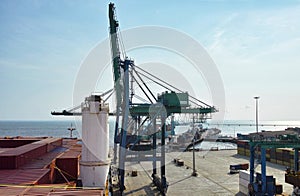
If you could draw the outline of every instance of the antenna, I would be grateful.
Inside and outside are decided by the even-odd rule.
[[[76,130],[75,126],[74,128],[72,122],[71,125],[68,129],[70,132],[70,138],[73,138],[73,134],[72,134],[74,130]]]

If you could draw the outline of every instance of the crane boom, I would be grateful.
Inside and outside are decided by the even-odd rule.
[[[115,8],[113,3],[110,3],[109,6],[109,14],[110,32],[111,50],[112,57],[113,61],[114,81],[117,82],[120,78],[120,53],[118,43],[118,39],[117,32],[119,24],[118,23],[115,16]]]
[[[117,136],[119,133],[119,126],[120,114],[122,110],[122,106],[124,106],[123,101],[123,91],[122,84],[121,71],[122,61],[120,57],[120,53],[119,49],[117,32],[119,24],[118,23],[115,16],[115,8],[113,3],[110,3],[109,6],[109,11],[108,9],[109,14],[110,34],[111,50],[113,65],[114,82],[114,86],[116,94],[116,117],[114,135],[114,157],[113,162],[116,163],[117,159]],[[120,189],[122,193],[125,188],[124,187],[124,170],[120,169],[119,170],[119,174],[118,174],[120,181]],[[124,165],[124,161],[123,160],[119,158],[119,165]],[[120,150],[119,153],[123,153]],[[123,122],[121,126],[122,128],[123,124]],[[121,131],[122,135],[123,131]]]
[[[115,7],[113,3],[109,3],[109,13],[110,33],[111,53],[112,56],[113,66],[114,80],[116,93],[117,105],[117,111],[115,112],[119,113],[121,109],[120,110],[122,103],[122,87],[121,76],[121,72],[120,68],[122,63],[120,56],[119,46],[118,41],[118,36],[117,32],[119,24],[117,20],[116,21],[115,11]]]
[[[114,151],[115,155],[114,158],[114,162],[116,162],[117,142],[117,136],[119,133],[119,120],[122,112],[121,136],[120,140],[119,161],[119,182],[121,194],[125,189],[124,183],[125,169],[126,147],[126,140],[129,118],[129,66],[133,65],[133,61],[126,58],[122,60],[120,56],[117,31],[119,26],[116,19],[114,3],[109,3],[109,12],[110,32],[111,50],[112,54],[113,66],[114,77],[116,96],[117,103],[116,108],[116,121],[115,125],[114,146]]]

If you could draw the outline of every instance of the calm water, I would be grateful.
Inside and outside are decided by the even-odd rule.
[[[72,122],[73,127],[75,123],[72,121],[0,121],[0,135],[1,137],[10,136],[43,136],[64,137],[69,137],[70,135],[70,131],[68,130],[68,126],[69,128]],[[77,130],[73,132],[73,137],[79,137],[79,134]]]
[[[221,134],[219,135],[236,137],[237,133],[247,134],[249,133],[256,132],[256,128],[255,123],[254,121],[248,121],[238,120],[240,121],[234,120],[227,120],[223,122],[218,122],[208,121],[208,123],[203,124],[204,129],[205,128],[216,128],[221,130]],[[277,131],[284,130],[289,127],[300,127],[300,121],[262,121],[258,123],[262,126],[258,126],[259,131],[263,130],[268,131]],[[205,141],[195,146],[197,148],[206,149],[210,149],[213,147],[218,147],[218,149],[235,149],[237,148],[235,144],[218,142],[211,142]],[[178,126],[175,128],[175,132],[180,134],[191,128],[190,126]]]
[[[81,121],[0,121],[0,137],[11,136],[41,136],[64,137],[69,137],[71,132],[67,129],[70,127],[71,123],[75,126],[77,130],[73,131],[73,137],[81,138]],[[221,130],[221,135],[234,136],[238,133],[241,133],[245,134],[256,131],[256,126],[242,126],[248,124],[255,124],[254,121],[224,121],[225,124],[232,124],[230,125],[217,125],[203,124],[203,127],[212,128],[217,128]],[[261,121],[260,124],[264,124],[269,126],[259,126],[259,130],[270,130],[274,131],[279,130],[283,130],[290,126],[294,127],[296,126],[300,127],[300,121]],[[177,126],[174,131],[178,134],[182,133],[188,130],[191,126]],[[114,122],[109,120],[110,132],[110,144],[113,144]],[[212,144],[210,142],[202,144],[202,148],[206,148],[215,147],[220,144]],[[218,122],[208,122],[212,124],[216,124]],[[231,148],[231,146],[226,146],[225,144],[225,148]],[[279,125],[290,125],[288,126],[277,126]]]
[[[238,120],[225,120],[224,122],[220,122],[208,121],[208,123],[204,123],[203,126],[205,128],[217,128],[221,130],[221,135],[232,136],[236,137],[237,133],[247,134],[252,132],[256,132],[256,128],[255,123],[254,121]],[[263,130],[268,131],[277,131],[284,130],[289,127],[300,127],[300,121],[261,121],[258,123],[262,126],[258,126],[259,131]],[[185,126],[178,126],[175,128],[175,132],[180,134],[191,128],[191,127],[187,125]]]
[[[237,133],[247,134],[252,132],[256,132],[256,130],[255,121],[251,121],[241,120],[237,121],[233,120],[226,120],[222,123],[226,125],[209,125],[212,124],[216,124],[219,122],[214,122],[212,121],[207,123],[211,123],[202,125],[205,127],[212,128],[217,128],[221,130],[221,135],[233,136],[235,137]],[[300,121],[261,121],[258,123],[262,126],[258,126],[258,130],[261,131],[263,130],[268,131],[279,131],[284,130],[289,127],[300,127]],[[248,126],[251,125],[253,126]]]
[[[81,138],[81,121],[76,120],[73,121],[0,121],[0,137],[11,136],[38,136],[45,137],[43,136],[52,137],[70,137],[70,132],[68,129],[71,125],[77,129],[73,131],[73,137]],[[113,132],[114,124],[111,120],[111,122],[109,122],[110,126],[110,142],[112,145],[113,141]]]

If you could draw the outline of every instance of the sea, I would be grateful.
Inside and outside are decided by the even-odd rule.
[[[63,121],[59,120],[43,121],[10,121],[0,121],[0,137],[30,136],[39,137],[59,137],[66,138],[70,137],[70,131],[67,129],[72,126],[77,129],[72,133],[72,137],[81,138],[81,120],[71,120]],[[235,137],[237,133],[246,134],[256,131],[255,121],[249,120],[225,120],[221,122],[215,121],[209,121],[201,125],[205,128],[216,128],[221,130],[220,135],[224,136],[228,136]],[[284,130],[289,127],[300,127],[300,121],[260,121],[258,127],[259,131],[265,130],[266,131],[275,131]],[[221,149],[229,149],[237,147],[233,144],[212,142],[203,142],[202,144],[195,147],[200,148],[209,149],[212,147],[217,147]],[[177,125],[175,128],[175,134],[181,134],[192,127],[189,125]],[[110,145],[114,144],[113,143],[114,125],[114,120],[109,120],[110,140]]]

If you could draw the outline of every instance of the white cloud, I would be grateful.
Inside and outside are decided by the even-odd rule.
[[[261,94],[265,101],[265,111],[261,117],[265,119],[278,119],[279,115],[273,112],[271,101],[280,104],[280,109],[285,108],[285,113],[286,119],[295,115],[295,111],[300,109],[298,106],[291,106],[290,103],[294,103],[294,99],[290,101],[291,97],[287,97],[286,94],[293,94],[293,97],[300,97],[300,92],[295,89],[300,83],[300,79],[297,75],[300,71],[299,63],[300,47],[300,6],[295,6],[286,8],[277,8],[265,10],[252,10],[247,12],[235,13],[215,28],[214,32],[211,37],[211,41],[207,48],[209,48],[209,52],[218,65],[224,81],[226,92],[227,107],[230,113],[230,118],[242,118],[247,119],[250,115],[237,109],[244,105],[252,104],[251,100],[252,94]]]

